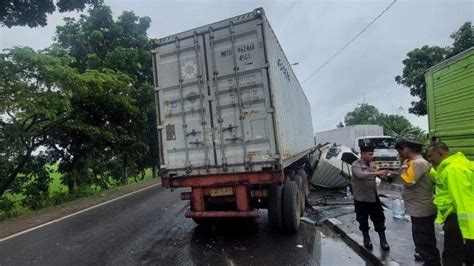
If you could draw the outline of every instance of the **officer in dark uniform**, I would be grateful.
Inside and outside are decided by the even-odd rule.
[[[385,236],[385,218],[382,206],[377,194],[376,185],[376,176],[382,177],[387,176],[388,171],[372,171],[370,164],[373,160],[374,152],[374,147],[364,146],[366,147],[360,147],[361,153],[361,158],[356,161],[352,164],[352,177],[351,182],[353,190],[354,203],[357,221],[359,222],[359,228],[363,234],[363,238],[364,246],[369,249],[373,248],[368,231],[370,229],[368,221],[369,217],[372,221],[375,230],[379,235],[381,249],[387,251],[390,249]]]

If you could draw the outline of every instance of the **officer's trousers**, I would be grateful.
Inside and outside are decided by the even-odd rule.
[[[416,253],[419,253],[424,260],[426,265],[440,265],[440,255],[436,245],[436,240],[434,222],[436,215],[424,217],[411,217],[412,227],[412,234],[415,246]]]
[[[378,197],[376,202],[366,202],[354,200],[354,205],[356,214],[356,218],[359,223],[359,229],[363,232],[368,232],[370,228],[368,222],[369,216],[374,226],[375,231],[380,232],[385,232],[385,217],[383,212],[383,208],[380,201]]]
[[[474,240],[467,240],[465,244],[462,236],[459,226],[456,214],[450,214],[447,218],[443,227],[444,233],[444,250],[442,255],[443,265],[455,266],[462,265],[463,261],[467,265],[474,265]]]

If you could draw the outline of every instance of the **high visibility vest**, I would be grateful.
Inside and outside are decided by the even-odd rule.
[[[443,223],[450,214],[456,213],[463,238],[468,239],[474,239],[474,164],[467,159],[462,153],[458,152],[442,161],[435,171],[429,171],[436,181],[436,192],[434,202],[438,210],[436,221],[438,223]]]

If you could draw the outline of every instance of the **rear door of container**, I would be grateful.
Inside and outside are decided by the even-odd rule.
[[[261,23],[260,18],[243,23],[229,21],[228,26],[217,30],[209,29],[209,33],[205,35],[207,61],[212,101],[215,144],[217,163],[224,168],[234,168],[234,171],[249,170],[258,170],[265,165],[278,160],[275,142],[271,100],[266,67],[266,63]]]
[[[189,172],[193,169],[202,169],[207,168],[214,164],[215,160],[213,149],[210,107],[208,101],[208,94],[205,67],[205,56],[203,37],[198,35],[179,40],[172,40],[166,44],[159,46],[154,56],[154,67],[156,82],[159,86],[156,93],[159,113],[159,125],[161,152],[160,157],[162,168],[186,170]]]

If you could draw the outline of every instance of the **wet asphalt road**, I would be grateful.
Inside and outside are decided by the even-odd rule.
[[[188,207],[188,203],[180,200],[179,191],[172,192],[160,187],[154,187],[88,211],[13,238],[0,243],[0,265],[23,265],[27,264],[46,265],[135,265],[139,264],[152,265],[345,265],[366,265],[363,261],[336,236],[329,231],[303,223],[296,235],[277,235],[271,233],[267,224],[266,213],[262,210],[262,216],[255,225],[238,222],[229,222],[210,228],[196,226],[192,220],[184,218],[184,214]]]

